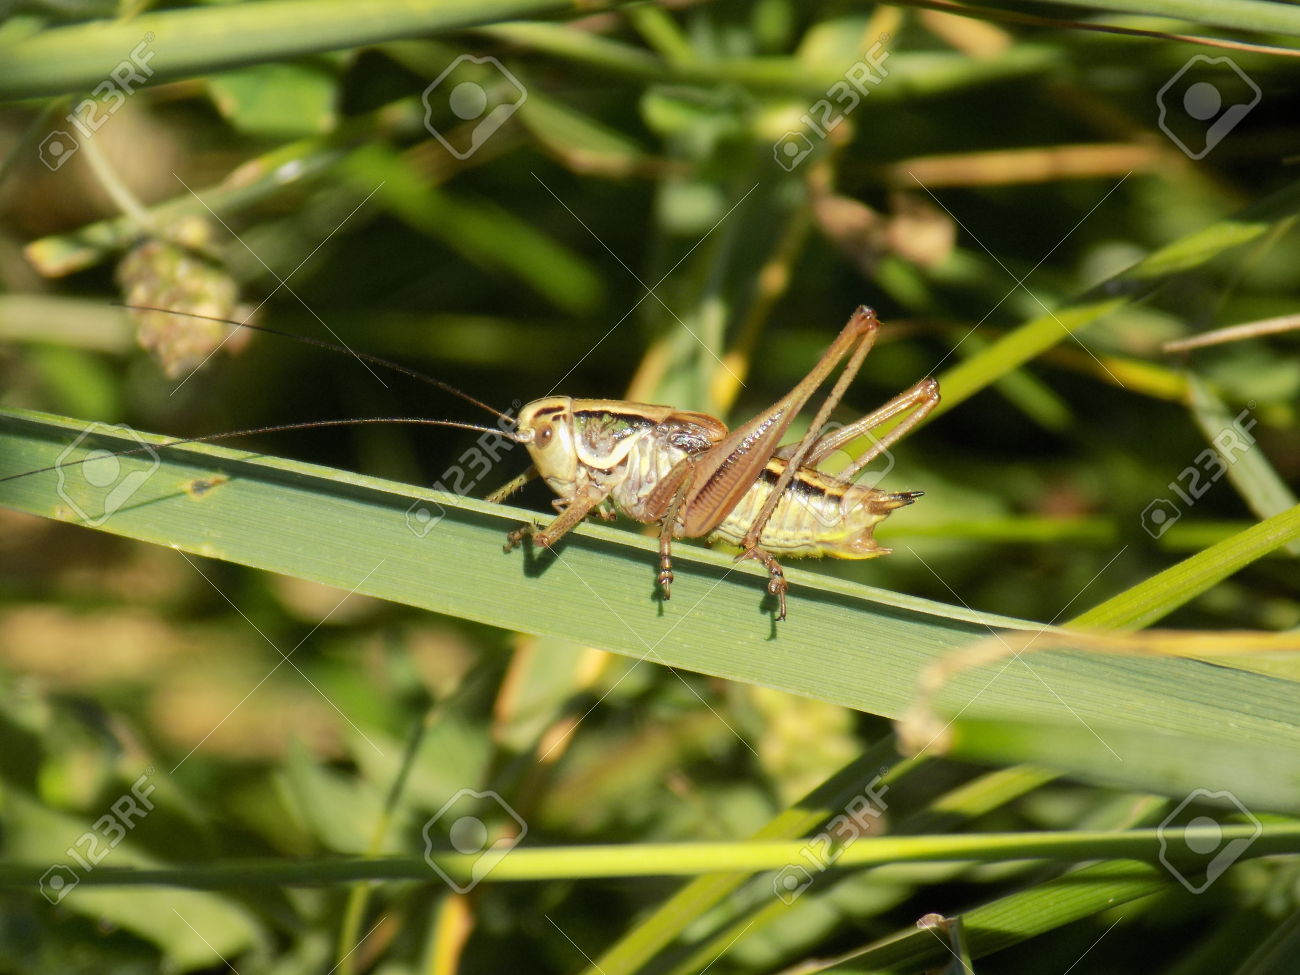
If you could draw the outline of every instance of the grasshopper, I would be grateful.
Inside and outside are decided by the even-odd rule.
[[[552,502],[558,516],[544,528],[527,524],[507,534],[506,552],[526,541],[549,549],[591,513],[609,521],[618,512],[645,524],[660,523],[658,583],[665,599],[670,598],[673,579],[671,548],[674,537],[706,538],[740,547],[739,560],[755,559],[768,569],[767,591],[778,599],[777,621],[785,619],[787,583],[776,556],[825,556],[860,560],[890,553],[873,539],[874,527],[895,509],[912,503],[922,492],[887,493],[853,483],[865,467],[924,419],[939,402],[938,382],[928,377],[855,423],[823,435],[819,434],[876,340],[880,324],[873,309],[861,306],[812,369],[787,395],[732,432],[712,415],[626,401],[547,396],[522,406],[517,422],[478,399],[402,365],[315,339],[243,322],[212,319],[346,353],[432,384],[498,416],[500,428],[414,417],[372,417],[285,424],[170,441],[163,447],[260,433],[357,424],[404,423],[467,429],[501,436],[527,447],[531,468],[487,498],[499,503],[532,478],[540,476],[558,497]],[[780,439],[813,394],[847,355],[848,361],[802,439],[781,447]],[[825,458],[895,417],[898,423],[835,476],[818,469]],[[128,306],[143,311],[168,312],[147,306]],[[41,472],[29,471],[0,481]]]
[[[533,468],[488,497],[499,502],[533,476],[540,476],[559,497],[552,503],[559,515],[543,529],[528,524],[510,533],[504,549],[508,552],[528,538],[539,547],[549,548],[591,513],[611,519],[610,506],[638,522],[661,525],[658,581],[665,599],[671,597],[673,538],[706,538],[740,547],[739,560],[755,559],[768,569],[767,591],[778,600],[777,621],[785,619],[787,583],[776,555],[866,559],[890,553],[873,539],[874,527],[895,509],[912,503],[922,492],[887,493],[852,483],[864,468],[920,422],[940,401],[938,381],[927,377],[875,411],[836,431],[818,435],[876,340],[880,325],[874,310],[861,305],[811,371],[787,395],[732,432],[711,415],[631,402],[550,396],[524,405],[512,436],[528,450]],[[849,360],[802,440],[780,447],[780,439],[811,396],[847,355]],[[835,452],[886,421],[902,416],[901,421],[833,477],[817,466]]]

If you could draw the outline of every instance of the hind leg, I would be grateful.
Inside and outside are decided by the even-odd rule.
[[[738,556],[738,560],[753,559],[760,561],[768,570],[769,576],[767,587],[768,593],[776,597],[778,601],[777,621],[783,621],[786,617],[786,593],[789,588],[782,569],[772,554],[757,546],[753,546]]]

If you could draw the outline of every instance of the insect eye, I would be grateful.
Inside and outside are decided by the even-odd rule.
[[[548,426],[543,428],[538,432],[537,439],[539,445],[544,446],[549,443],[552,438],[553,432],[552,428]]]

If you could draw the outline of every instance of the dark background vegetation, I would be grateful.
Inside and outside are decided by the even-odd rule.
[[[944,15],[922,7],[768,0],[630,7],[524,31],[518,25],[433,34],[146,85],[93,139],[123,187],[147,208],[173,204],[209,222],[209,272],[235,282],[260,323],[400,360],[504,409],[548,393],[667,402],[741,422],[798,381],[860,302],[873,305],[888,327],[836,417],[849,421],[926,375],[950,368],[1150,253],[1293,185],[1300,147],[1296,61],[1278,53]],[[148,765],[177,772],[158,785],[159,820],[112,854],[113,865],[344,852],[419,853],[419,825],[458,782],[512,789],[542,843],[741,839],[889,730],[884,719],[383,603],[210,562],[51,522],[0,511],[0,640],[7,834],[28,849],[63,849]],[[1071,617],[1258,519],[1227,477],[1158,539],[1143,529],[1141,513],[1207,446],[1186,404],[1189,370],[1236,413],[1249,402],[1263,456],[1293,486],[1300,475],[1295,338],[1282,334],[1174,357],[1160,349],[1170,338],[1295,312],[1300,256],[1291,220],[1170,280],[1015,369],[986,362],[991,385],[911,436],[881,486],[926,494],[879,529],[891,558],[809,567],[888,589],[1042,622]],[[485,422],[471,406],[396,375],[378,383],[350,357],[258,334],[179,383],[134,344],[118,264],[129,247],[177,232],[177,210],[163,211],[151,233],[128,227],[75,273],[54,274],[55,257],[82,228],[122,215],[83,150],[55,172],[40,165],[35,147],[79,98],[10,103],[0,119],[7,159],[0,191],[0,381],[3,403],[182,436],[341,416],[410,415]],[[226,971],[327,971],[361,934],[371,935],[344,965],[350,971],[578,971],[630,929],[678,885],[673,880],[484,885],[462,900],[429,883],[378,887],[346,922],[347,887],[183,895],[152,888],[76,892],[56,908],[35,895],[4,894],[0,971]],[[980,972],[1064,971],[1099,940],[1072,972],[1231,970],[1218,953],[1244,952],[1295,905],[1284,871],[1247,865],[1199,900],[1177,889],[1133,907],[1117,930],[1103,913],[981,961]],[[710,971],[765,971],[843,951],[1047,876],[1018,867],[874,883],[859,877],[809,893],[800,908],[739,938]],[[241,446],[420,484],[440,480],[474,436],[419,428],[333,428],[249,438]],[[529,102],[471,158],[458,162],[425,130],[420,92],[462,52],[497,56],[528,87]],[[1260,104],[1201,161],[1189,160],[1158,127],[1156,94],[1191,56],[1230,56],[1264,92]],[[1290,629],[1300,621],[1292,558],[1261,560],[1162,621],[1181,627]],[[889,75],[792,173],[774,161],[772,143],[883,33]],[[1098,787],[1045,786],[974,821],[994,831],[1082,826],[1145,800]],[[934,762],[890,796],[900,817],[978,774],[972,767]],[[399,813],[378,829],[403,743],[428,725]],[[1078,17],[1139,28],[1227,37],[1218,27],[1077,8]],[[540,764],[538,740],[590,708],[573,738]],[[6,28],[55,26],[60,11],[36,4]],[[161,304],[177,295],[174,267],[143,285]],[[257,182],[286,161],[308,175],[271,189]],[[480,497],[517,473],[516,458],[475,486]],[[549,512],[548,494],[534,484],[519,503]],[[294,659],[243,700],[287,647]],[[725,910],[764,902],[761,886]]]

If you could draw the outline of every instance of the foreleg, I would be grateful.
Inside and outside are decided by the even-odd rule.
[[[504,551],[509,552],[522,543],[525,537],[531,536],[534,543],[543,548],[551,547],[604,501],[604,497],[581,497],[571,500],[561,514],[543,529],[538,529],[535,525],[526,524],[508,534]]]
[[[694,479],[695,467],[689,458],[682,461],[669,473],[668,478],[677,480],[677,484],[672,498],[661,521],[659,573],[657,579],[666,601],[671,596],[671,584],[674,578],[671,560],[671,544],[680,516],[681,508],[685,502]]]

